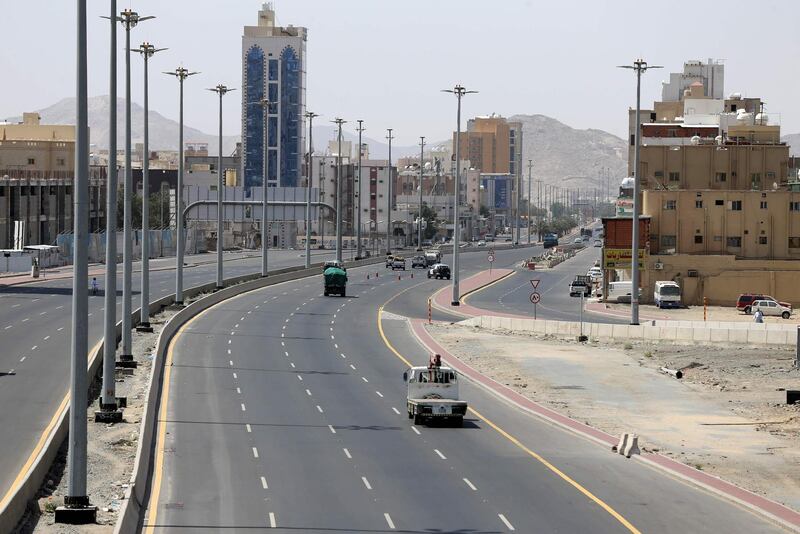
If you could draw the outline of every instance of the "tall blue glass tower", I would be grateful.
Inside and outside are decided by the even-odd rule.
[[[267,187],[295,187],[302,184],[301,178],[304,141],[305,81],[305,65],[307,29],[295,26],[281,27],[275,25],[275,13],[271,4],[267,4],[259,12],[258,26],[245,26],[242,41],[242,146],[242,183],[247,191],[254,186],[261,186],[266,169]],[[259,102],[265,97],[276,104],[269,107],[267,120],[268,130],[266,168],[264,158],[264,120],[263,109]]]

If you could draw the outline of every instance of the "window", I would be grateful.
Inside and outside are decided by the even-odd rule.
[[[27,164],[30,165],[34,165],[35,163],[35,158],[28,158],[27,160]]]
[[[715,200],[715,206],[722,206],[724,205],[724,201],[720,199],[716,199],[718,200]]]
[[[695,207],[698,208],[703,208],[703,201],[701,200],[696,200],[695,203]]]
[[[715,181],[718,182],[726,182],[727,180],[727,173],[723,172],[717,172],[715,175]]]
[[[760,201],[760,209],[767,209],[767,205],[768,205],[767,201]]]
[[[280,78],[281,89],[280,108],[281,120],[280,143],[281,149],[280,154],[281,186],[290,187],[296,187],[300,173],[298,155],[302,153],[300,142],[302,124],[300,115],[301,81],[302,72],[300,62],[296,52],[291,46],[287,46],[282,52],[280,66],[281,71]]]
[[[741,237],[728,237],[727,240],[727,245],[728,247],[739,248],[741,247]]]
[[[694,243],[697,244],[702,244],[703,242],[703,236],[701,235],[695,235],[694,238]]]
[[[789,203],[789,210],[792,211],[800,211],[800,202],[793,201]]]
[[[771,171],[770,171],[766,173],[766,176],[767,180],[774,180],[776,176],[775,172]]]
[[[676,208],[676,200],[665,200],[663,209],[666,210],[675,210]]]
[[[635,146],[635,134],[631,134],[630,139],[630,144],[631,146]]]
[[[734,201],[729,201],[729,210],[734,211],[741,211],[742,209],[742,201],[740,200],[732,200]]]
[[[758,244],[762,245],[766,245],[768,242],[767,236],[759,236],[758,239]]]
[[[668,174],[668,178],[669,182],[679,182],[680,180],[680,173],[678,172],[669,172]]]
[[[755,190],[756,189],[761,189],[761,177],[760,173],[751,173],[751,188]]]
[[[788,240],[788,247],[791,248],[796,248],[794,249],[800,248],[800,237],[789,237]]]
[[[57,158],[56,163],[59,166],[65,166],[65,158]]]
[[[246,189],[255,186],[262,186],[264,173],[264,151],[263,146],[264,116],[262,107],[258,105],[246,105],[242,116],[245,122],[244,135],[244,184]],[[258,102],[265,97],[264,90],[265,86],[264,79],[264,52],[260,47],[254,46],[248,50],[244,65],[246,80],[245,94],[248,102],[253,103]]]
[[[672,235],[661,235],[661,248],[674,248],[676,244],[676,236]]]

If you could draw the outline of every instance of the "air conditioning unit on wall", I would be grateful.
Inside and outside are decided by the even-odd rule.
[[[687,269],[687,276],[690,277],[699,277],[698,271],[693,269],[689,269],[688,271]]]
[[[664,268],[664,264],[660,262],[656,262],[654,265],[654,269],[657,270],[663,270]]]

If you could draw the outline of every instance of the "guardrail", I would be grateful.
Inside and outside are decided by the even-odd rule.
[[[193,317],[199,313],[229,298],[254,290],[302,278],[320,275],[320,262],[307,269],[303,267],[290,268],[263,278],[258,275],[248,275],[249,280],[225,288],[200,299],[181,310],[166,323],[159,334],[151,374],[145,407],[140,425],[138,447],[129,487],[126,491],[115,528],[115,534],[125,534],[138,532],[142,526],[144,518],[143,513],[145,509],[150,490],[148,482],[152,474],[155,446],[154,438],[162,392],[164,364],[168,347],[177,331]],[[371,258],[344,264],[349,268],[384,263],[384,258]],[[185,292],[187,297],[214,289],[215,284],[211,283]],[[190,292],[198,288],[202,291]]]

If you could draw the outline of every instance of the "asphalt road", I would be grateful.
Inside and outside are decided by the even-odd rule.
[[[0,405],[6,408],[0,411],[0,468],[0,500],[5,495],[68,391],[72,279],[50,280],[0,288]],[[151,260],[151,301],[174,292],[174,258]],[[187,264],[194,265],[200,262],[210,262],[184,268],[184,288],[216,280],[215,254],[186,256]],[[104,298],[102,292],[89,298],[89,346],[93,347],[103,336]],[[260,255],[255,252],[254,257],[225,261],[224,274],[226,278],[260,271]],[[305,260],[300,251],[271,250],[269,255],[270,270],[303,264]],[[141,276],[136,263],[133,275],[133,309],[137,308],[140,301],[139,291]],[[121,321],[121,265],[118,277],[117,319]],[[334,252],[313,251],[313,261],[332,258]],[[101,290],[105,287],[104,277],[97,276]],[[238,256],[226,253],[227,258]]]
[[[146,532],[250,532],[272,527],[287,532],[536,532],[771,532],[780,531],[745,510],[559,429],[510,406],[468,382],[461,383],[462,395],[481,416],[470,415],[463,428],[414,427],[405,415],[404,363],[388,348],[387,341],[406,359],[421,365],[429,357],[410,334],[402,316],[425,317],[427,297],[446,282],[388,272],[375,267],[350,270],[347,298],[322,297],[321,276],[292,282],[248,293],[212,308],[187,325],[173,344],[168,365],[166,412],[159,415],[162,440],[158,449]],[[485,254],[471,254],[462,259],[463,276],[485,268]],[[526,254],[521,251],[497,251],[497,266],[512,265]],[[367,280],[365,274],[378,270],[381,276]]]

